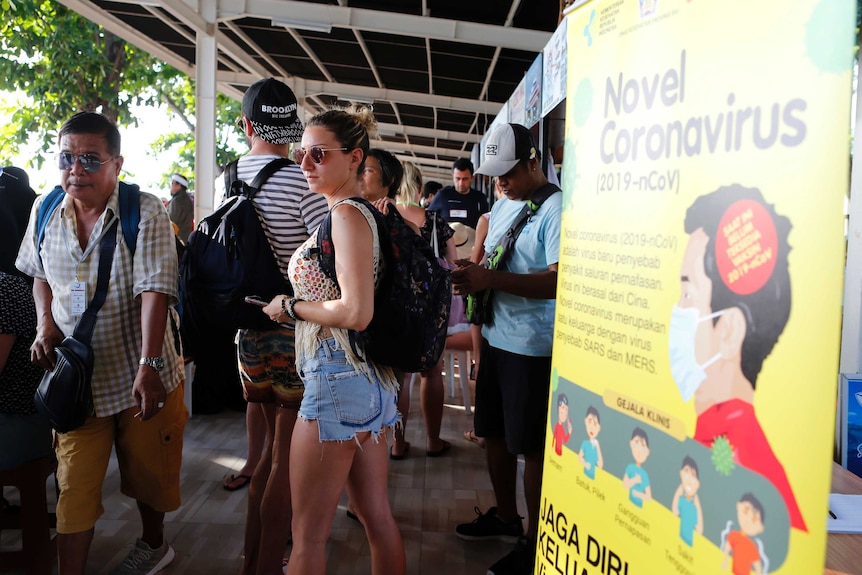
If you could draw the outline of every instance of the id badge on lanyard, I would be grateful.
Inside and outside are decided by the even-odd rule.
[[[72,315],[80,316],[85,312],[88,303],[87,292],[87,282],[73,281],[71,285],[70,295],[71,299],[71,311]]]

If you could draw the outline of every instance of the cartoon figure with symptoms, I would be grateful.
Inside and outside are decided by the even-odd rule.
[[[597,437],[601,429],[599,413],[595,407],[589,406],[586,413],[585,420],[585,426],[588,438],[583,441],[579,453],[579,459],[584,469],[585,475],[591,479],[596,479],[596,468],[603,468],[603,458],[600,445]]]
[[[562,451],[563,445],[570,439],[572,432],[572,424],[569,415],[568,400],[566,394],[561,392],[558,396],[558,420],[553,432],[553,444],[555,452],[558,456],[562,456]]]
[[[782,334],[790,316],[791,290],[788,258],[791,223],[788,218],[777,214],[773,205],[767,204],[760,190],[731,185],[697,198],[687,211],[684,226],[689,236],[680,269],[680,298],[672,310],[669,328],[670,371],[684,402],[692,401],[697,417],[694,439],[710,449],[721,436],[729,443],[733,462],[763,476],[773,484],[785,502],[792,527],[803,531],[807,529],[782,463],[776,457],[754,409],[754,394],[761,368]]]
[[[650,453],[647,434],[642,428],[636,427],[633,431],[630,443],[634,463],[631,463],[626,467],[622,485],[629,491],[629,500],[638,507],[643,507],[644,503],[652,499],[649,477],[643,467]]]
[[[765,513],[762,505],[752,493],[745,493],[737,504],[737,518],[740,530],[731,530],[733,522],[729,520],[721,535],[721,545],[724,555],[722,569],[727,570],[728,558],[732,556],[731,572],[735,575],[749,575],[752,571],[759,575],[767,575],[769,562],[764,552],[762,541],[757,537],[764,531]]]
[[[683,460],[680,472],[681,483],[674,493],[672,504],[672,511],[674,515],[680,518],[680,538],[689,546],[693,546],[693,534],[695,529],[699,534],[703,534],[703,515],[699,497],[697,493],[700,486],[698,466],[691,457],[686,456]]]

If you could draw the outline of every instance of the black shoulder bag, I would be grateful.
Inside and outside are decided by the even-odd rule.
[[[116,220],[103,237],[100,246],[100,256],[96,291],[86,310],[76,325],[73,334],[67,337],[55,348],[56,360],[54,368],[46,372],[35,393],[34,400],[37,409],[58,433],[65,433],[79,428],[94,411],[91,386],[94,358],[90,342],[97,317],[97,313],[104,303],[106,298],[117,238],[116,233],[118,220]]]
[[[507,231],[500,239],[492,250],[486,256],[484,266],[491,270],[501,269],[510,257],[517,239],[523,229],[532,216],[536,213],[547,198],[560,190],[557,186],[549,183],[536,191],[531,199],[527,201]],[[476,325],[492,324],[491,301],[493,290],[487,289],[465,296],[466,314],[469,322]]]

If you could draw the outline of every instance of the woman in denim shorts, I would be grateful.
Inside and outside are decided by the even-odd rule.
[[[381,276],[383,263],[375,219],[367,207],[349,199],[360,196],[359,181],[369,147],[369,132],[377,128],[369,108],[325,111],[309,120],[295,157],[308,181],[309,189],[326,197],[332,214],[331,239],[336,255],[337,284],[323,273],[319,265],[317,231],[292,255],[288,270],[296,297],[278,296],[263,310],[274,320],[295,319],[297,367],[306,388],[293,435],[290,454],[293,546],[287,574],[322,575],[326,572],[325,548],[340,496],[345,487],[367,534],[371,550],[372,574],[401,575],[406,568],[402,539],[390,509],[387,490],[388,456],[385,434],[400,422],[395,402],[398,385],[391,368],[358,359],[348,343],[350,330],[363,331],[373,316],[375,287]]]

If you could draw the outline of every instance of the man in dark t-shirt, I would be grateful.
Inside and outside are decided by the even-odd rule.
[[[437,193],[428,208],[429,211],[437,211],[449,223],[461,222],[475,229],[480,215],[489,211],[488,199],[479,191],[470,187],[473,179],[474,167],[471,161],[466,158],[460,158],[453,163],[453,181],[454,185],[443,188]]]

